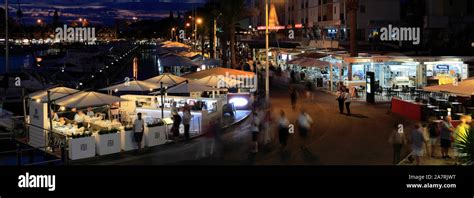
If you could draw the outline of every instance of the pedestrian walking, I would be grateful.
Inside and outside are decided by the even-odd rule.
[[[205,158],[206,157],[211,156],[214,154],[214,150],[216,142],[216,138],[218,141],[221,131],[221,124],[219,119],[215,119],[217,120],[212,120],[209,124],[204,134],[204,137],[201,143],[201,152],[198,151],[196,158],[199,158],[199,154],[200,155]]]
[[[345,95],[343,89],[344,88],[340,88],[339,90],[338,88],[337,96],[336,100],[338,101],[339,110],[340,114],[343,114],[344,112],[344,99]]]
[[[289,122],[285,116],[285,112],[281,110],[278,125],[279,142],[280,144],[282,149],[284,150],[287,144],[287,142],[289,134],[288,128],[289,126]]]
[[[264,133],[263,138],[263,142],[264,146],[265,146],[272,142],[274,138],[273,133],[270,128],[271,128],[271,124],[272,120],[271,115],[271,109],[269,105],[265,110],[265,114],[263,120],[263,130],[262,132]]]
[[[258,151],[258,139],[260,126],[261,122],[258,114],[255,110],[253,113],[252,126],[251,125],[252,136],[253,148],[252,152],[254,153],[257,153]]]
[[[454,131],[455,130],[451,122],[452,121],[451,116],[446,116],[444,121],[440,122],[440,139],[442,158],[445,159],[451,159],[451,158],[448,153],[449,153],[449,148],[451,147],[452,139],[452,134]]]
[[[428,126],[429,137],[430,139],[429,143],[431,148],[430,153],[431,158],[435,158],[436,148],[439,142],[440,130],[438,126],[438,123],[434,122],[431,122]]]
[[[416,165],[420,165],[421,163],[421,158],[423,157],[424,151],[423,152],[424,144],[424,137],[421,125],[417,123],[418,124],[415,124],[411,134],[411,144],[412,150],[415,156],[416,161]]]
[[[144,132],[145,127],[145,123],[143,119],[142,118],[142,113],[138,113],[137,115],[137,119],[135,120],[134,121],[133,125],[134,139],[137,144],[138,150],[136,151],[141,151],[142,147],[141,148],[141,144]]]
[[[186,144],[190,139],[190,123],[192,118],[192,114],[191,114],[189,106],[186,103],[185,106],[183,109],[183,117],[182,121],[184,126],[184,136]]]
[[[180,115],[178,114],[178,110],[176,106],[177,106],[176,102],[173,102],[172,105],[171,110],[171,114],[173,122],[171,130],[174,137],[179,137],[179,127],[181,123],[182,120]]]
[[[393,149],[393,164],[397,164],[400,162],[401,158],[401,151],[403,147],[406,143],[407,142],[403,127],[403,125],[399,124],[395,124],[392,129],[392,133],[390,135],[389,140],[388,142],[392,145]]]
[[[304,108],[301,108],[300,113],[300,114],[298,117],[298,128],[299,134],[303,141],[303,145],[301,147],[302,149],[306,148],[307,141],[309,133],[310,133],[313,122],[312,118],[305,112]]]
[[[296,88],[290,88],[290,96],[292,108],[294,110],[296,109],[297,97],[297,93]]]
[[[347,88],[345,88],[344,99],[343,98],[346,109],[348,117],[349,116],[351,115],[350,108],[351,100],[351,96],[349,92],[349,89]]]

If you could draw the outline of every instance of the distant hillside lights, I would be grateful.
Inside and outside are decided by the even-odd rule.
[[[95,28],[93,27],[69,27],[65,24],[62,28],[60,27],[56,28],[55,31],[56,35],[55,36],[55,42],[66,42],[71,43],[76,42],[93,43],[96,41]]]

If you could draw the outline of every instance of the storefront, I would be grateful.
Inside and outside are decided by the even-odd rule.
[[[166,96],[163,100],[164,107],[162,112],[161,107],[162,104],[160,96],[134,95],[123,95],[120,97],[129,101],[121,102],[121,108],[124,113],[123,118],[125,122],[132,122],[136,117],[136,113],[142,113],[145,122],[149,125],[158,120],[168,120],[167,124],[172,124],[171,117],[171,107],[175,101],[177,109],[183,108],[185,104],[190,105],[192,117],[190,125],[190,132],[191,136],[197,136],[201,134],[204,128],[208,125],[210,120],[216,119],[221,116],[221,109],[225,100],[221,98],[197,98],[178,96]],[[183,116],[182,111],[178,111],[179,116]],[[170,128],[169,126],[164,129],[168,132]],[[185,133],[181,129],[180,133]],[[163,117],[161,116],[163,111]]]
[[[422,87],[431,84],[447,84],[464,79],[468,78],[468,66],[463,62],[472,59],[468,57],[453,58],[449,57],[413,57],[379,56],[372,57],[359,57],[355,58],[351,57],[347,57],[343,58],[345,63],[351,67],[352,71],[351,76],[353,80],[345,82],[346,85],[356,84],[360,81],[365,81],[365,73],[368,71],[375,72],[375,78],[376,86],[383,88],[396,87]]]

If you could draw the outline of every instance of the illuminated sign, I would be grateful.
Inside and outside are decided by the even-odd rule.
[[[268,29],[271,30],[278,30],[285,29],[285,26],[269,26]],[[266,30],[266,26],[258,26],[257,29],[260,30]]]
[[[229,103],[235,103],[233,104],[237,107],[243,107],[247,105],[248,104],[248,100],[244,98],[240,97],[236,97],[231,99],[230,98]]]
[[[295,28],[299,29],[304,27],[303,26],[302,24],[301,24],[295,24]]]

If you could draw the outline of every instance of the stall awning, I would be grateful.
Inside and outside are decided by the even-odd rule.
[[[238,84],[243,83],[241,81],[234,79],[221,76],[211,75],[213,76],[209,76],[193,81],[193,83],[194,83],[207,86],[222,88],[226,88],[233,87]]]
[[[159,57],[159,64],[162,66],[199,66],[199,65],[193,62],[192,61],[192,60],[186,57],[181,56],[176,54],[166,54],[164,55]]]
[[[126,101],[128,101],[119,97],[113,96],[91,91],[88,92],[80,92],[80,93],[65,97],[56,101],[55,104],[63,106],[70,108],[82,108],[92,106],[97,106],[108,105],[113,103],[115,102]]]
[[[323,69],[331,65],[330,64],[329,62],[328,62],[315,59],[312,59],[310,58],[305,61],[298,64],[299,66],[304,67],[315,67]]]
[[[165,43],[164,41],[160,47],[165,48],[174,48],[178,47],[183,48],[189,48],[191,47],[187,45],[179,42],[169,41],[165,41]]]
[[[116,85],[110,86],[99,90],[106,91],[139,91],[141,92],[152,91],[160,88],[160,85],[155,83],[144,81],[133,80],[133,81],[121,83]]]
[[[66,87],[57,87],[49,89],[50,93],[50,99],[53,100],[72,94],[77,93],[80,91],[78,90]],[[47,91],[49,90],[44,90],[46,91],[41,91],[35,92],[29,95],[29,98],[31,98],[35,100],[40,100],[40,102],[47,102],[48,100]]]
[[[219,89],[195,83],[185,83],[169,88],[170,89],[166,90],[166,93],[177,94],[186,93],[197,92],[214,91],[218,91]]]
[[[253,74],[255,73],[238,70],[227,68],[217,67],[209,69],[184,75],[182,76],[190,79],[198,79],[203,78],[208,76],[217,75],[219,76],[220,75],[228,77],[228,76],[233,75],[237,77],[238,75],[252,77],[255,75]]]
[[[461,95],[469,96],[474,95],[474,78],[470,78],[464,80],[456,85],[451,84],[439,85],[424,87],[423,90],[431,92],[444,92]]]
[[[178,76],[174,75],[170,73],[164,73],[162,74],[146,80],[144,81],[148,82],[155,83],[159,85],[161,81],[163,84],[167,86],[177,84],[185,81],[188,79]]]

